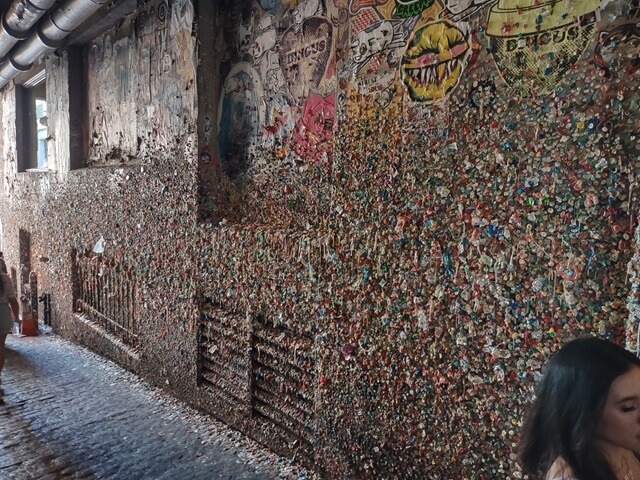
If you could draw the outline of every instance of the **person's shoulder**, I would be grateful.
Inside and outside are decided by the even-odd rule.
[[[0,272],[0,278],[4,286],[13,286],[12,280],[10,276],[8,274]]]
[[[545,475],[545,480],[577,480],[571,468],[562,458],[557,458],[550,468],[546,476]]]

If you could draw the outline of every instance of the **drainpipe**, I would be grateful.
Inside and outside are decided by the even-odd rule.
[[[54,4],[56,0],[16,0],[5,13],[0,23],[0,58],[4,57],[18,41],[25,39],[28,36],[28,32],[44,14]]]
[[[63,40],[109,0],[67,0],[64,4],[48,15],[37,27],[35,32],[28,38],[24,40],[11,51],[8,59],[0,68],[0,88],[2,88],[19,73],[30,69],[33,62],[45,55],[54,51],[64,45]]]

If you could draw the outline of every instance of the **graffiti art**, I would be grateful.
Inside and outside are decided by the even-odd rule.
[[[430,7],[434,2],[434,0],[396,0],[396,5],[395,16],[402,18],[416,16],[420,15],[423,11]]]
[[[467,63],[471,50],[470,42],[466,33],[450,22],[444,20],[430,23],[418,28],[408,46],[401,63],[401,73],[403,82],[407,88],[412,99],[429,104],[443,99],[457,86]]]
[[[160,25],[164,25],[166,23],[169,13],[169,8],[167,0],[163,0],[157,7],[157,11],[156,14],[158,22]]]
[[[192,28],[194,16],[194,7],[191,0],[175,0],[170,3],[170,26],[172,34],[181,30],[189,30]]]
[[[501,0],[491,8],[488,19],[487,34],[490,39],[490,50],[501,74],[508,85],[522,96],[530,95],[535,89],[539,93],[551,91],[563,78],[571,66],[577,62],[591,40],[595,27],[595,12],[600,5],[600,0],[587,0],[580,2],[573,2],[569,0],[547,1],[530,0],[523,2],[512,0]]]
[[[239,63],[232,68],[223,85],[219,111],[219,126],[218,141],[221,165],[230,178],[235,179],[247,170],[248,164],[248,151],[258,138],[264,117],[264,110],[263,103],[259,100],[263,98],[263,92],[258,75],[251,65],[247,63]]]

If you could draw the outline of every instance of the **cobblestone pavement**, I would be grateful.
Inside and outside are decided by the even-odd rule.
[[[0,479],[36,480],[81,479],[166,480],[261,479],[312,479],[312,474],[261,447],[251,440],[209,416],[194,410],[112,363],[53,334],[47,334],[36,337],[17,337],[10,335],[7,340],[7,356],[2,380],[6,403],[0,406]]]

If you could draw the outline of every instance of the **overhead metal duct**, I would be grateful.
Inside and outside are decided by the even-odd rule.
[[[6,12],[2,18],[0,25],[0,58],[5,56],[17,42],[26,38],[31,27],[52,7],[56,0],[16,0]]]
[[[0,89],[19,73],[29,69],[34,61],[49,53],[63,46],[64,39],[109,0],[69,0],[43,19],[39,24],[35,32],[28,38],[24,40],[11,51],[7,60],[0,68]]]

